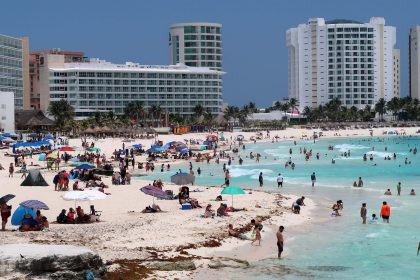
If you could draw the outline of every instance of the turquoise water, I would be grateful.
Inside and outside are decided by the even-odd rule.
[[[286,257],[280,261],[276,259],[269,259],[255,263],[248,269],[229,274],[229,279],[317,279],[420,279],[420,257],[415,256],[420,238],[419,196],[408,196],[412,187],[420,194],[420,156],[409,152],[411,148],[420,147],[420,137],[396,137],[322,140],[315,142],[298,140],[296,145],[292,142],[253,144],[246,144],[246,150],[239,152],[244,161],[242,166],[238,165],[236,156],[230,167],[231,177],[231,184],[245,187],[258,188],[258,174],[262,170],[265,182],[263,189],[277,191],[276,182],[277,173],[281,172],[285,179],[283,192],[307,196],[321,205],[313,214],[323,222],[312,222],[309,227],[303,227],[299,229],[286,230]],[[222,160],[220,165],[193,162],[195,171],[199,165],[203,174],[196,179],[196,185],[221,185],[223,181]],[[377,224],[362,225],[359,215],[361,203],[366,201],[368,210],[368,217],[373,213],[379,214],[380,206],[385,199],[391,207],[391,215],[390,224],[383,224],[380,219]],[[341,217],[334,218],[330,216],[332,203],[340,198],[344,203],[344,210]],[[313,149],[313,155],[307,162],[299,152],[299,148]],[[158,171],[148,178],[162,178],[167,181],[172,173]],[[259,163],[246,157],[251,151],[263,155]],[[360,175],[365,183],[362,189],[353,188],[352,184]],[[284,163],[291,156],[296,165],[295,170],[284,167]],[[317,180],[315,188],[311,188],[310,177],[311,172],[316,172]],[[402,196],[396,196],[396,186],[399,180],[402,184]],[[362,161],[363,153],[373,154],[374,160]],[[384,191],[389,187],[394,196],[383,196]],[[344,157],[340,155],[350,149],[351,157]],[[187,165],[182,165],[177,168],[174,164],[173,169],[180,168],[187,172]],[[329,145],[335,146],[334,151],[327,150]],[[386,155],[391,155],[391,160],[383,160]],[[317,152],[321,153],[318,161],[315,156]],[[293,153],[289,156],[289,148],[293,148]],[[396,160],[392,159],[393,152],[397,155]],[[405,157],[412,164],[405,164]],[[332,158],[336,160],[335,164],[330,163]],[[277,249],[273,243],[273,253]]]

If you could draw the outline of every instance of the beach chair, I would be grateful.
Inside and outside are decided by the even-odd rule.
[[[99,222],[100,220],[100,218],[102,211],[99,211],[95,210],[95,209],[94,205],[91,205],[90,208],[91,212],[90,213],[90,222]]]

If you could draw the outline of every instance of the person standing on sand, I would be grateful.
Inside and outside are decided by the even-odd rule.
[[[14,166],[13,163],[10,163],[9,170],[9,177],[13,177],[14,170]]]
[[[283,235],[284,227],[282,226],[280,226],[278,231],[276,235],[277,237],[278,256],[279,259],[281,259],[281,255],[283,251],[283,245],[284,240]]]
[[[384,200],[383,205],[381,209],[380,216],[382,217],[383,221],[384,222],[389,223],[389,221],[391,210],[389,204],[388,206],[386,200],[385,202]]]
[[[283,180],[284,180],[282,175],[280,174],[282,173],[279,173],[277,179],[278,188],[279,187],[283,187]]]
[[[316,176],[314,171],[311,176],[312,187],[314,187],[316,180]]]
[[[397,187],[397,195],[400,196],[401,190],[401,182],[398,182]]]
[[[260,187],[263,187],[263,174],[264,173],[260,172],[259,177],[259,181]]]
[[[255,246],[260,246],[261,244],[261,238],[260,227],[257,223],[254,227],[253,232],[254,238],[252,242],[251,243],[252,246],[254,243],[254,242],[258,241],[258,245]]]
[[[367,214],[367,212],[366,203],[362,203],[362,206],[360,212],[361,217],[363,222],[361,223],[366,224]]]

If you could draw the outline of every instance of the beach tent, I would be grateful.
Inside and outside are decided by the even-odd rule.
[[[195,178],[195,176],[187,173],[178,173],[176,174],[171,176],[171,182],[177,185],[183,185],[190,184],[194,184]]]
[[[27,214],[31,214],[34,219],[36,217],[36,213],[34,209],[21,206],[19,206],[15,211],[12,216],[12,217],[11,221],[12,225],[19,226],[22,224],[22,221],[25,215]]]
[[[22,181],[21,186],[48,186],[48,184],[45,180],[41,174],[39,170],[35,169],[31,169],[33,170],[29,170],[29,172],[27,176],[23,182]]]

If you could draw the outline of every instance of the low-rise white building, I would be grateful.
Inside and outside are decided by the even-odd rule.
[[[47,111],[50,102],[65,99],[75,108],[76,118],[86,118],[96,111],[113,111],[118,114],[122,114],[128,103],[132,101],[142,101],[145,110],[154,105],[159,105],[164,111],[186,117],[193,116],[195,105],[202,105],[206,111],[210,111],[214,115],[220,114],[223,106],[222,83],[223,72],[202,67],[190,67],[183,64],[164,66],[141,65],[137,63],[115,64],[100,59],[92,59],[88,62],[78,63],[65,63],[63,55],[46,54],[40,61],[40,106],[43,111]]]
[[[4,132],[14,132],[15,128],[15,93],[13,92],[0,92],[0,130]]]

